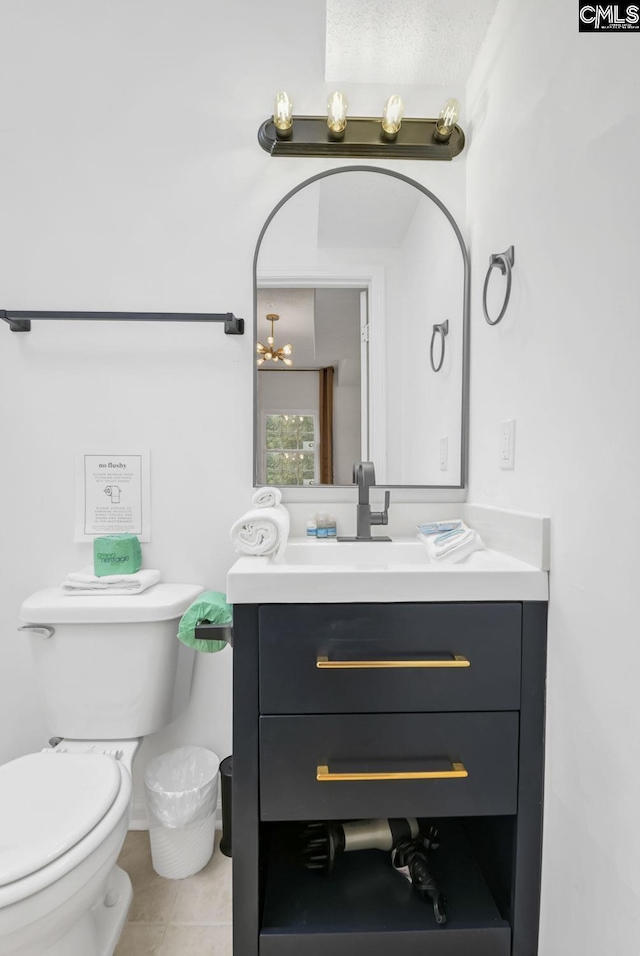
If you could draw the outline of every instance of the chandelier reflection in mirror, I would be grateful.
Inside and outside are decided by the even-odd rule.
[[[274,323],[280,319],[279,315],[275,313],[267,313],[266,320],[271,323],[271,333],[267,338],[267,346],[258,341],[256,348],[258,355],[257,363],[260,367],[265,361],[272,361],[275,363],[282,361],[285,365],[291,367],[294,361],[290,358],[293,352],[293,347],[290,343],[276,349],[274,337]]]

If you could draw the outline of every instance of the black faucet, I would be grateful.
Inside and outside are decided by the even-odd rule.
[[[383,512],[372,512],[370,508],[369,495],[369,489],[375,485],[375,471],[373,462],[359,462],[354,464],[353,471],[353,479],[358,487],[357,522],[356,538],[338,536],[338,541],[391,541],[388,536],[371,537],[371,525],[388,525],[388,512],[390,501],[390,492],[386,490],[384,508]]]

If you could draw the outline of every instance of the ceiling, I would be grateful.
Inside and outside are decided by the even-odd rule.
[[[362,173],[328,177],[319,183],[318,248],[398,248],[402,244],[418,203],[424,197],[420,191],[393,177]]]
[[[443,86],[463,83],[467,80],[499,0],[326,0],[326,51],[325,80],[339,82],[429,85]]]

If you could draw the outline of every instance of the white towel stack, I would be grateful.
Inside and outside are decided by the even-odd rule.
[[[435,561],[454,563],[464,559],[473,552],[484,549],[485,547],[479,534],[467,526],[461,521],[457,519],[450,522],[439,522],[429,526],[422,525],[418,527],[418,536],[425,544],[430,558]],[[451,530],[439,530],[436,524],[449,525],[455,525]],[[424,531],[426,527],[434,530]]]
[[[161,575],[160,570],[141,570],[135,573],[126,575],[109,575],[98,577],[93,574],[93,568],[90,566],[78,572],[69,573],[62,585],[63,591],[68,594],[77,596],[100,595],[129,595],[138,594],[146,590],[160,581]]]
[[[253,508],[235,522],[231,529],[231,540],[237,552],[241,554],[257,556],[279,555],[284,549],[288,540],[290,525],[290,517],[286,508],[281,504],[282,496],[278,488],[264,487],[255,492],[252,498]]]

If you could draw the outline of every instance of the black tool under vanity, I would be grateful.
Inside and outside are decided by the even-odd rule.
[[[236,604],[234,608],[234,956],[389,956],[533,956],[537,953],[541,856],[547,603],[542,601],[482,603]],[[341,830],[309,824],[369,820],[372,845],[382,847],[386,821],[437,835],[438,848],[427,852],[429,872],[446,902],[446,921],[436,922],[437,908],[392,866],[390,853],[378,848],[345,853],[339,845],[330,866],[325,864],[323,840]],[[309,869],[309,842],[320,849],[321,866]]]

